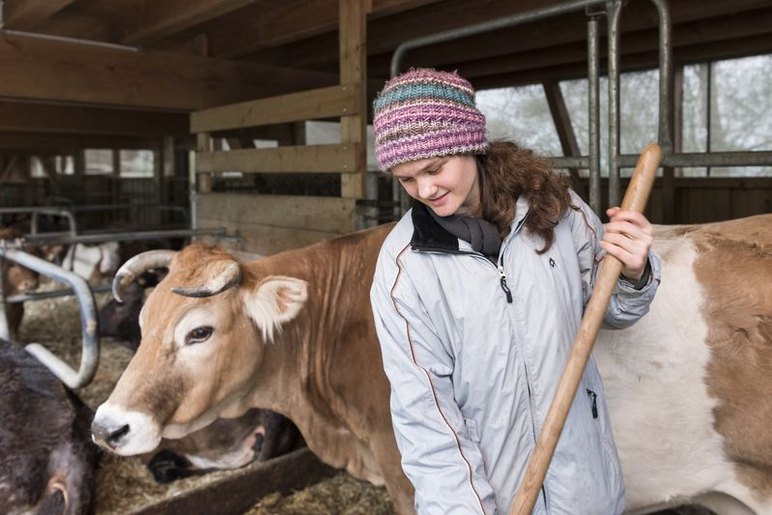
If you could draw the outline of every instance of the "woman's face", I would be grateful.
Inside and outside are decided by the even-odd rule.
[[[479,207],[480,195],[477,165],[474,157],[469,155],[457,155],[423,159],[396,165],[389,171],[400,182],[410,196],[429,207],[439,216],[443,217],[455,214],[467,214]]]

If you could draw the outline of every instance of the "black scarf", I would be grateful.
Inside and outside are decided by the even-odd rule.
[[[486,256],[497,258],[501,244],[497,227],[493,224],[486,220],[478,217],[472,217],[461,215],[452,215],[445,217],[441,217],[435,214],[433,210],[429,208],[427,210],[435,221],[444,229],[454,236],[470,243],[474,251],[480,252]]]

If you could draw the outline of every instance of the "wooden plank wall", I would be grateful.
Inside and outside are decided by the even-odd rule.
[[[225,193],[212,193],[199,196],[198,207],[199,226],[203,228],[223,227],[231,234],[236,234],[241,237],[244,251],[266,255],[273,254],[287,249],[301,247],[351,231],[355,200],[351,199],[330,197],[314,197]]]
[[[682,224],[703,223],[740,218],[762,213],[772,213],[772,177],[750,178],[675,178],[673,193],[674,200],[673,219],[669,221],[666,216],[663,180],[660,176],[655,182],[646,213],[651,222],[657,224]],[[607,198],[607,183],[604,179],[602,183],[602,196],[604,203]],[[622,179],[621,183],[623,191],[627,186],[630,179]]]
[[[243,250],[266,255],[306,245],[353,231],[357,228],[357,200],[365,197],[366,157],[366,24],[366,2],[339,0],[340,85],[211,108],[191,114],[191,131],[197,135],[196,169],[198,186],[196,223],[200,227],[225,227],[229,233],[241,237]],[[320,173],[341,174],[341,197],[262,195],[239,193],[212,193],[213,178],[227,171],[238,171],[244,174],[265,173]],[[341,124],[341,143],[324,145],[294,145],[260,149],[252,148],[220,149],[218,133],[310,120],[338,118]]]

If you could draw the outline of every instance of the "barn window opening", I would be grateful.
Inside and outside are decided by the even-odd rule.
[[[155,156],[153,150],[120,150],[120,177],[125,178],[152,178],[154,174]]]
[[[736,59],[721,60],[684,66],[682,131],[684,152],[772,151],[772,83],[769,79],[769,71],[772,67],[772,54]],[[747,166],[743,167],[719,167],[683,168],[683,176],[738,177],[772,176],[772,166]]]
[[[544,91],[541,85],[531,85],[527,86],[500,88],[478,91],[476,96],[477,106],[485,114],[489,140],[505,139],[512,140],[521,145],[532,149],[542,155],[561,156],[562,152],[556,128],[552,118]]]
[[[88,149],[84,151],[85,167],[85,175],[99,175],[112,174],[114,171],[113,154],[113,150],[109,149]]]

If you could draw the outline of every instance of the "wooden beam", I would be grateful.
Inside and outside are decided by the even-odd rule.
[[[257,2],[257,0],[197,0],[193,2],[186,0],[165,0],[160,2],[144,2],[139,4],[140,12],[135,16],[130,17],[122,29],[124,33],[121,42],[128,45],[143,46],[149,44],[173,33],[185,30],[209,20],[225,15]]]
[[[559,139],[564,156],[580,156],[581,152],[579,148],[571,122],[569,113],[560,87],[558,81],[545,81],[542,84],[551,114]],[[579,176],[578,170],[570,168],[569,172],[573,189],[585,198],[587,192],[583,191],[583,185]]]
[[[3,21],[2,26],[7,29],[28,30],[37,27],[39,24],[74,2],[76,0],[5,0],[2,4],[3,14],[2,19]]]
[[[772,9],[764,9],[680,25],[674,28],[673,40],[674,56],[678,62],[695,62],[703,59],[736,57],[768,52],[772,38]],[[561,79],[586,76],[586,50],[577,45],[567,44],[538,51],[456,64],[460,73],[471,78],[473,83],[486,87],[493,83],[507,84],[506,78],[514,78],[510,85],[540,82],[539,73],[548,73],[540,78]],[[622,55],[621,66],[626,70],[646,68],[657,65],[658,34],[656,30],[642,30],[625,35],[620,48]],[[601,42],[601,55],[605,57],[606,49],[605,42]]]
[[[394,50],[403,41],[462,26],[560,3],[560,0],[521,2],[491,1],[482,10],[477,3],[459,0],[445,0],[442,10],[429,6],[368,23],[368,56],[379,56],[368,63],[370,76],[388,76],[388,63]],[[405,56],[404,69],[413,66],[453,67],[455,63],[499,55],[503,55],[573,42],[581,42],[583,49],[586,38],[586,16],[582,13],[575,13],[485,34],[409,51]],[[296,66],[323,70],[325,65],[334,66],[337,60],[334,35],[323,35],[280,48],[263,50],[250,56],[252,60],[268,63],[292,62]],[[762,0],[739,0],[735,3],[728,3],[724,0],[705,0],[701,2],[672,2],[670,7],[673,24],[736,13],[770,5]],[[622,19],[623,43],[626,32],[658,27],[658,16],[651,2],[632,2],[624,8]]]
[[[0,149],[18,151],[24,154],[37,152],[50,153],[70,154],[79,149],[91,148],[96,149],[110,149],[114,148],[133,149],[157,149],[160,140],[153,138],[128,138],[97,136],[84,136],[49,134],[7,133],[0,132]]]
[[[339,36],[339,44],[340,80],[342,84],[359,84],[357,91],[358,114],[341,118],[341,143],[354,145],[357,150],[354,157],[354,174],[341,176],[341,196],[345,198],[364,199],[366,190],[366,126],[367,114],[365,90],[363,86],[367,82],[366,63],[366,14],[362,1],[339,0],[340,23]]]
[[[329,74],[301,71],[278,67],[219,60],[152,51],[136,51],[129,48],[108,47],[4,33],[0,35],[0,67],[3,71],[3,78],[0,82],[0,97],[116,105],[141,108],[153,108],[193,110],[268,96],[300,89],[325,86],[337,83],[337,77]]]
[[[335,197],[298,196],[265,194],[261,195],[238,193],[212,193],[199,196],[198,201],[199,218],[203,219],[252,224],[275,227],[331,232],[343,234],[351,231],[355,200]]]
[[[360,84],[348,84],[313,90],[229,105],[200,111],[191,114],[191,132],[208,132],[298,121],[355,115],[362,112]]]
[[[274,8],[267,10],[264,4],[247,10],[243,13],[244,19],[254,19],[255,23],[246,24],[242,23],[235,24],[230,20],[223,20],[223,24],[211,31],[211,55],[221,57],[240,57],[265,48],[269,48],[324,34],[330,34],[331,39],[335,39],[334,32],[338,29],[339,15],[338,0],[286,0],[274,3]],[[374,20],[438,2],[439,0],[372,0],[372,7],[369,18]]]
[[[291,172],[295,173],[314,172],[339,173],[356,173],[356,154],[361,151],[359,144],[343,144],[300,146],[293,146],[264,149],[253,149],[205,152],[197,152],[196,157],[196,168],[198,173],[209,173],[229,171],[240,171],[246,173],[282,173]]]
[[[675,61],[677,65],[701,62],[710,59],[728,59],[768,53],[772,53],[772,38],[767,34],[728,41],[686,46],[678,48]],[[517,86],[541,83],[545,80],[563,80],[587,77],[587,65],[583,61],[569,64],[539,68],[531,68],[526,70],[509,73],[472,78],[471,82],[479,90],[494,88]],[[627,55],[624,51],[621,63],[621,71],[633,71],[657,68],[658,64],[658,54],[656,50]],[[601,73],[605,72],[605,58],[600,63]]]
[[[253,463],[211,482],[202,482],[195,488],[176,496],[171,496],[151,504],[133,508],[125,515],[164,515],[172,513],[201,513],[208,510],[201,508],[216,506],[217,515],[238,515],[246,512],[261,498],[273,492],[280,492],[286,495],[296,489],[306,488],[323,479],[334,475],[337,471],[324,464],[306,447],[288,454],[266,461]]]
[[[0,100],[0,131],[15,132],[45,132],[65,134],[124,135],[144,136],[151,135],[181,135],[189,133],[189,116],[185,113],[141,111],[87,107],[80,107],[22,102],[9,102]]]

